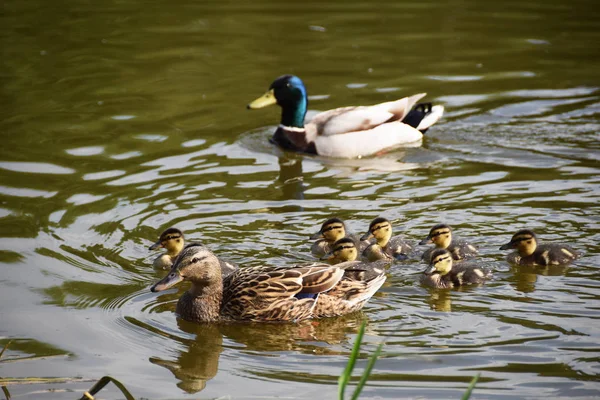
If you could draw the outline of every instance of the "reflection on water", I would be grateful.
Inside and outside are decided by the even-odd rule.
[[[2,362],[3,377],[81,377],[94,380],[109,373],[125,383],[137,397],[162,398],[202,398],[252,397],[333,398],[359,324],[368,319],[368,329],[357,367],[383,338],[386,345],[365,392],[366,398],[459,398],[474,373],[484,372],[475,393],[489,399],[536,397],[597,397],[600,342],[599,249],[600,70],[594,53],[599,37],[595,3],[510,3],[500,10],[496,4],[475,1],[440,3],[341,2],[310,8],[261,0],[249,4],[178,2],[148,7],[136,2],[69,2],[58,9],[50,1],[6,1],[0,16],[3,63],[0,116],[3,143],[0,156],[0,342],[15,341],[4,357],[37,357],[19,362]],[[424,266],[417,255],[390,267],[385,285],[360,314],[299,324],[197,326],[176,320],[174,307],[185,286],[155,295],[147,289],[163,274],[151,267],[153,255],[146,250],[161,230],[175,225],[228,260],[244,265],[285,265],[311,261],[309,236],[331,215],[345,219],[351,232],[365,232],[371,219],[384,215],[406,239],[420,241],[436,222],[447,223],[480,248],[479,264],[495,273],[485,285],[457,290],[428,290],[418,284]],[[427,132],[420,147],[394,149],[378,157],[342,161],[286,153],[268,143],[280,110],[250,113],[243,107],[275,77],[287,72],[301,76],[311,94],[309,108],[314,111],[348,105],[373,104],[421,92],[448,110],[441,122]],[[547,240],[570,244],[584,255],[570,268],[509,267],[498,247],[521,228],[532,228]],[[82,390],[89,385],[72,382],[47,386],[57,398],[73,398],[70,389]],[[34,390],[11,385],[13,397],[38,398]]]

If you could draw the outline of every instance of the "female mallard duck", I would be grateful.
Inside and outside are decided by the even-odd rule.
[[[476,266],[470,266],[465,264],[453,265],[453,255],[446,249],[441,248],[433,251],[431,255],[431,262],[428,268],[424,272],[421,279],[422,284],[430,287],[442,289],[471,284],[479,284],[484,283],[487,279],[491,278],[491,273]]]
[[[433,227],[426,238],[418,244],[423,245],[431,243],[435,244],[435,246],[425,251],[421,258],[428,264],[431,260],[432,253],[437,249],[446,249],[451,253],[454,260],[462,260],[471,257],[475,257],[478,253],[477,248],[465,241],[453,237],[451,227],[445,224],[438,224]]]
[[[366,240],[373,237],[376,239],[376,243],[371,244],[363,251],[362,256],[371,261],[386,259],[390,259],[394,258],[399,260],[403,260],[407,258],[407,253],[412,252],[412,246],[408,243],[400,236],[392,237],[392,227],[390,221],[380,217],[375,219],[370,223],[368,231],[361,238],[361,240]]]
[[[164,248],[168,251],[155,259],[153,263],[154,268],[161,269],[170,269],[184,246],[184,235],[182,231],[176,228],[169,228],[162,232],[158,241],[149,247],[149,250],[154,250],[160,247]],[[232,273],[238,268],[236,264],[219,259],[219,261],[222,273],[224,277]]]
[[[533,230],[523,229],[514,234],[509,242],[501,246],[499,250],[518,249],[507,256],[507,261],[512,264],[533,266],[537,265],[541,266],[554,265],[565,265],[570,263],[579,257],[578,253],[570,247],[562,244],[556,244],[552,243],[546,244],[538,244],[537,238]]]
[[[314,256],[319,257],[331,252],[333,244],[338,240],[346,237],[346,227],[344,222],[338,218],[330,218],[323,223],[320,230],[314,234],[310,236],[310,240],[316,240],[311,247],[311,251]],[[371,243],[367,241],[360,241],[359,246],[361,252]]]
[[[313,119],[305,123],[308,102],[306,89],[300,78],[290,75],[285,75],[276,79],[271,85],[268,92],[248,105],[248,109],[258,109],[277,103],[282,109],[281,121],[271,140],[274,143],[287,150],[340,158],[352,158],[371,155],[390,148],[420,141],[424,132],[442,117],[444,109],[441,105],[433,106],[429,103],[415,104],[427,94],[423,93],[397,100],[370,106],[355,106],[338,108],[317,114]]]
[[[191,282],[191,288],[181,296],[177,304],[176,311],[184,320],[195,322],[208,322],[237,320],[262,322],[275,321],[299,321],[303,319],[338,316],[359,310],[381,286],[387,277],[382,273],[369,279],[356,279],[357,274],[338,267],[325,264],[314,264],[309,266],[271,267],[263,266],[240,268],[226,278],[222,277],[218,258],[207,248],[199,244],[189,244],[182,251],[168,275],[152,287],[150,291],[157,292],[167,289],[180,282],[186,280]]]

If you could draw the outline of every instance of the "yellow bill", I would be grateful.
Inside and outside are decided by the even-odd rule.
[[[274,94],[274,90],[272,89],[271,89],[262,96],[256,99],[247,105],[248,110],[249,109],[257,109],[266,107],[277,103],[277,101]]]

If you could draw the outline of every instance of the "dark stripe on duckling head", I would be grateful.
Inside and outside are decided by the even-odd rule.
[[[390,223],[387,219],[382,217],[377,217],[379,218],[375,218],[370,224],[369,227],[369,231],[372,232],[379,229],[387,225],[390,225]]]
[[[433,237],[441,235],[439,234],[450,233],[451,231],[451,227],[445,224],[438,224],[431,228],[429,235],[429,237]]]
[[[339,229],[344,228],[345,230],[345,225],[343,221],[341,219],[337,218],[330,218],[322,224],[320,232],[322,233],[325,232],[335,229]]]
[[[176,228],[168,228],[162,233],[161,234],[160,239],[161,241],[183,237],[183,235],[182,231]]]
[[[452,256],[450,252],[446,249],[437,249],[431,253],[431,264],[434,265],[442,261],[449,260],[447,259],[452,259]]]
[[[347,237],[343,237],[345,238],[340,239],[333,244],[333,251],[338,251],[343,249],[356,248],[356,244],[353,239]]]
[[[521,230],[514,234],[511,240],[511,242],[519,242],[524,240],[528,240],[534,238],[535,240],[536,236],[535,233],[531,230],[530,230],[524,229],[526,230]]]

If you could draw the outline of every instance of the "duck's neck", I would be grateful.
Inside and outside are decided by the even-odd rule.
[[[200,285],[192,283],[192,287],[179,299],[176,311],[184,320],[195,322],[211,322],[218,321],[220,317],[220,312],[222,297],[222,280],[218,278],[218,285],[215,281],[212,285]]]
[[[304,128],[304,121],[307,109],[307,105],[308,101],[305,95],[301,99],[294,103],[287,104],[282,107],[281,124],[287,127]]]

